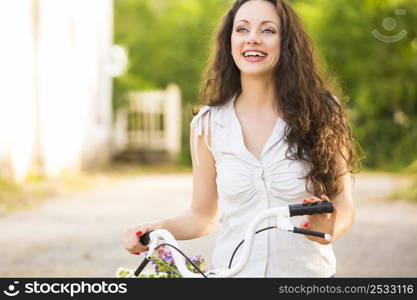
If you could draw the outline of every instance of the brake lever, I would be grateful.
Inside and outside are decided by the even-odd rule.
[[[313,236],[322,238],[326,240],[327,241],[331,241],[332,239],[332,235],[325,233],[314,231],[297,227],[294,227],[293,232],[294,233]]]

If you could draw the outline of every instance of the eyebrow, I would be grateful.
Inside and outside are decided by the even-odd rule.
[[[276,25],[277,26],[278,26],[274,21],[266,20],[264,21],[262,21],[261,24],[262,25],[266,23],[272,23]],[[243,22],[247,23],[251,23],[249,21],[245,20],[240,20],[236,22],[238,23]]]

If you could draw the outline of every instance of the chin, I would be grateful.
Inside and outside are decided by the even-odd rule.
[[[258,68],[243,68],[239,70],[242,72],[240,73],[249,76],[266,76],[272,74],[272,72],[270,69]]]

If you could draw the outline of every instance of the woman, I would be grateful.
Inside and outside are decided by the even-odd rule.
[[[202,92],[203,106],[191,123],[190,141],[193,166],[193,194],[191,208],[180,216],[147,224],[133,225],[125,231],[125,247],[131,254],[143,252],[147,249],[138,242],[137,236],[154,229],[166,228],[179,240],[193,239],[210,233],[219,220],[219,232],[213,254],[213,268],[226,269],[233,250],[243,238],[247,226],[256,214],[268,208],[302,202],[329,201],[328,195],[335,205],[333,214],[327,214],[292,218],[294,225],[332,234],[333,242],[349,230],[354,220],[354,207],[352,199],[350,173],[357,160],[349,127],[340,104],[330,92],[315,67],[312,48],[308,36],[304,31],[296,14],[284,0],[237,0],[226,15],[217,35],[216,49],[207,70]],[[332,277],[336,271],[336,260],[331,245],[323,239],[274,231],[267,231],[257,235],[249,262],[238,276],[249,277]],[[271,219],[265,226],[271,225],[275,220]],[[233,262],[238,261],[239,253]]]

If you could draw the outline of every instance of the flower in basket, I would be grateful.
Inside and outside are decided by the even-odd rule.
[[[144,270],[141,274],[139,274],[138,278],[178,278],[182,277],[176,266],[171,252],[163,248],[159,248],[156,253],[151,259],[151,262],[153,266],[153,271]],[[198,255],[193,258],[189,259],[203,272],[207,272],[208,270],[206,262],[203,256]],[[134,274],[134,270],[131,270],[123,268],[119,268],[116,273],[116,276],[120,278],[125,278],[136,277]],[[186,265],[189,270],[195,273],[199,273],[187,260]]]

